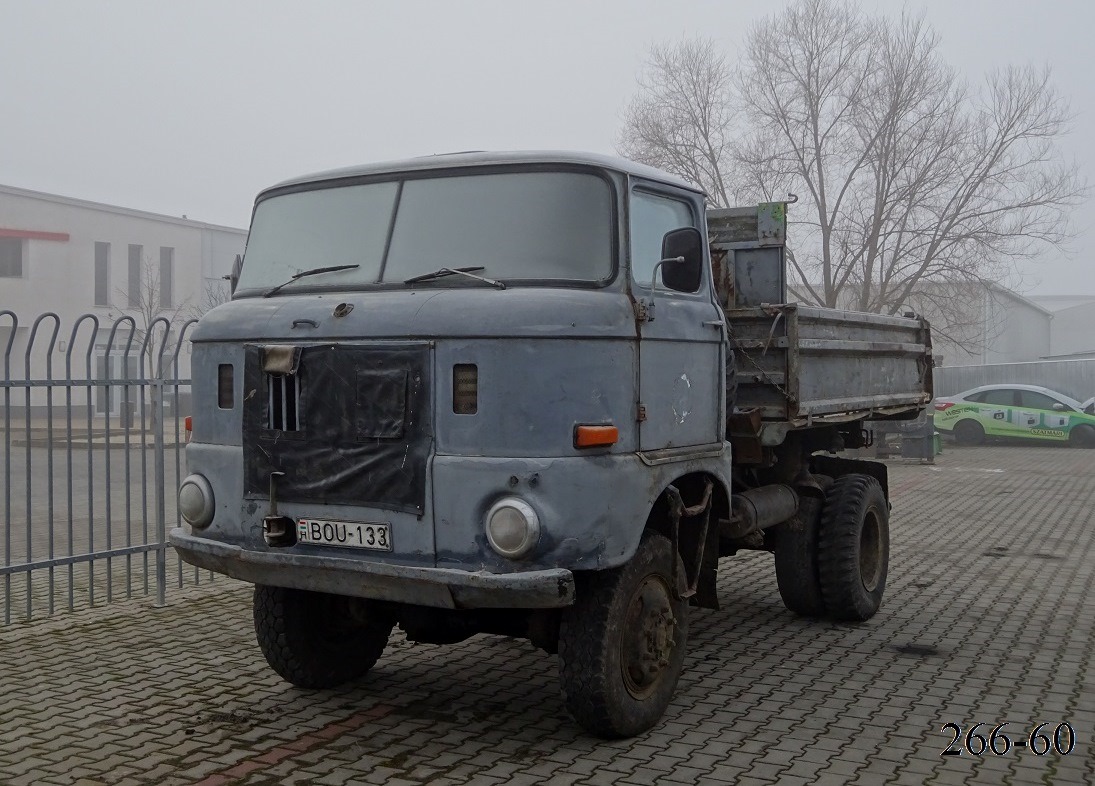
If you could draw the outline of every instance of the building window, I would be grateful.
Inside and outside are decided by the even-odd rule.
[[[128,307],[133,308],[140,307],[142,302],[141,281],[142,254],[143,246],[130,244],[128,248]]]
[[[94,247],[94,306],[110,306],[109,274],[110,244],[103,242],[95,242]]]
[[[159,285],[159,304],[161,308],[173,308],[173,281],[174,259],[174,249],[169,247],[160,247]]]
[[[20,238],[0,238],[0,277],[11,278],[22,278],[24,274],[25,241]]]

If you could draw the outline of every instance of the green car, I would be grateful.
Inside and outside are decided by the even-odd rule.
[[[1073,398],[1039,386],[1015,384],[1007,385],[996,384],[978,387],[950,397],[940,397],[934,400],[934,423],[937,431],[953,434],[959,444],[974,445],[983,443],[987,437],[1018,438],[1071,444],[1078,447],[1095,448],[1095,403],[1082,404]]]

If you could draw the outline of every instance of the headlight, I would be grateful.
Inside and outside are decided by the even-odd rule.
[[[196,528],[205,528],[212,522],[214,514],[214,497],[212,488],[208,480],[203,475],[193,474],[186,477],[181,483],[178,494],[178,508],[183,519]]]
[[[489,510],[486,517],[486,533],[491,547],[502,556],[512,559],[517,559],[526,555],[534,548],[539,538],[540,528],[538,517],[534,509],[523,500],[513,497],[498,500]]]

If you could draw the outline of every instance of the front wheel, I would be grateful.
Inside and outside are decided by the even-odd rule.
[[[301,688],[331,688],[364,675],[376,662],[382,653],[393,627],[393,620],[371,612],[368,602],[332,594],[261,585],[255,585],[253,611],[257,641],[270,666],[287,681]]]
[[[559,636],[560,676],[566,708],[587,731],[605,738],[629,737],[650,729],[658,722],[670,702],[683,666],[688,632],[688,605],[680,596],[684,588],[684,566],[667,537],[647,531],[632,559],[620,568],[582,575],[575,604],[562,613]],[[673,561],[677,564],[678,587],[673,587]]]

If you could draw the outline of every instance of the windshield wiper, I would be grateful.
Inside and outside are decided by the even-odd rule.
[[[301,278],[325,273],[345,270],[359,268],[360,264],[348,264],[315,268],[303,271],[296,274],[286,281],[270,289],[263,293],[263,297],[269,297],[275,294],[289,284]]]
[[[461,275],[479,281],[483,282],[500,289],[506,289],[505,285],[502,281],[479,276],[473,274],[473,271],[481,271],[485,269],[483,266],[468,266],[470,267],[452,268],[444,267],[432,272],[415,276],[405,280],[403,283],[408,284],[435,279],[451,275]]]

